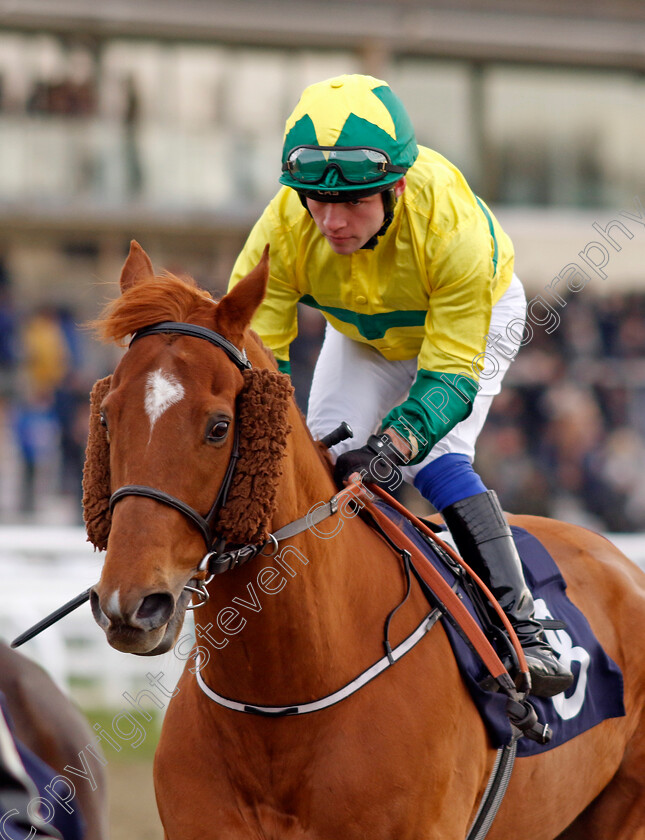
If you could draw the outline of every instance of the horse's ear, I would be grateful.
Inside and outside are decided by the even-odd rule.
[[[150,278],[154,276],[154,270],[151,261],[144,249],[135,240],[131,240],[129,253],[122,269],[120,279],[120,285],[122,294],[141,281]]]
[[[255,312],[260,305],[265,295],[269,276],[269,244],[264,249],[261,259],[252,271],[234,286],[220,301],[216,309],[216,319],[217,325],[225,334],[233,336],[241,336],[249,325]]]

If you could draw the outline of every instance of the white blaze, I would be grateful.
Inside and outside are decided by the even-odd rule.
[[[184,395],[184,389],[180,382],[172,375],[159,369],[148,374],[145,395],[144,406],[151,423],[151,432],[157,420],[170,406],[180,401]]]
[[[116,589],[110,596],[107,603],[106,608],[107,613],[112,619],[121,617],[120,601],[119,596],[119,589]]]

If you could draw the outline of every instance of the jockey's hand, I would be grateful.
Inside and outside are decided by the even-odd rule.
[[[379,436],[371,435],[366,444],[362,447],[350,450],[340,455],[336,462],[334,476],[337,484],[341,486],[350,481],[372,482],[381,485],[390,490],[394,490],[402,481],[402,477],[399,467],[407,463],[405,456],[396,448],[387,434]]]

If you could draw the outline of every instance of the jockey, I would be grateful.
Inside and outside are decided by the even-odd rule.
[[[266,242],[270,243],[270,276],[267,294],[252,325],[276,357],[281,370],[289,372],[289,346],[297,334],[297,302],[319,309],[327,320],[325,336],[312,381],[307,420],[314,437],[321,437],[347,420],[356,437],[332,448],[338,484],[357,476],[382,482],[384,457],[441,512],[464,558],[487,583],[512,623],[525,652],[535,694],[548,697],[568,689],[573,674],[554,655],[537,620],[514,541],[495,493],[487,489],[472,465],[476,439],[523,336],[526,302],[522,286],[513,272],[513,245],[489,209],[471,190],[459,170],[439,154],[416,144],[413,127],[403,105],[385,82],[364,75],[346,75],[308,86],[286,124],[280,189],[254,227],[233,269],[231,285],[246,275],[259,260]]]

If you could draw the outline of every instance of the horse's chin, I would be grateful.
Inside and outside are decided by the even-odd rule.
[[[153,656],[165,653],[172,649],[178,638],[182,628],[187,605],[190,599],[190,593],[184,592],[177,602],[177,606],[170,620],[164,626],[148,631],[143,630],[129,626],[110,626],[105,631],[108,643],[114,648],[122,652],[142,656]]]

